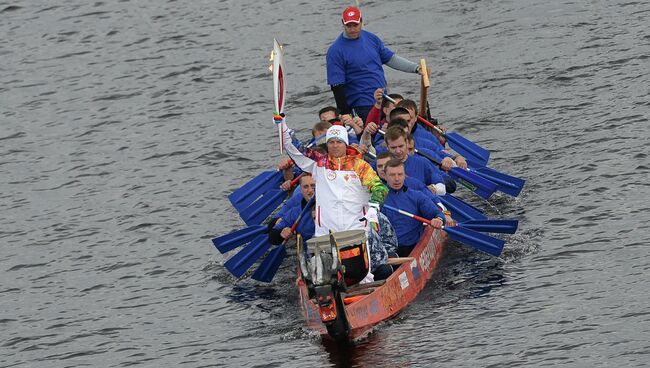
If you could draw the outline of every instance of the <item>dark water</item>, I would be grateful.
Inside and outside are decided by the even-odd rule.
[[[398,318],[377,328],[368,340],[354,347],[329,346],[305,329],[298,315],[290,261],[270,286],[234,279],[222,268],[223,257],[214,250],[209,239],[243,226],[225,196],[279,159],[273,139],[271,78],[267,69],[273,36],[285,44],[288,122],[306,137],[319,108],[333,102],[325,81],[324,52],[340,31],[338,13],[349,3],[221,1],[0,2],[0,279],[0,366],[40,367],[123,366],[446,366],[645,366],[650,356],[650,313],[648,309],[650,163],[648,158],[650,94],[650,5],[642,1],[421,1],[361,2],[367,29],[380,35],[391,48],[414,61],[423,56],[434,71],[429,95],[434,115],[450,128],[492,150],[491,166],[529,180],[520,198],[496,196],[487,203],[465,196],[493,217],[517,217],[522,221],[518,234],[509,237],[503,256],[494,260],[452,244],[429,287]],[[390,89],[417,98],[418,83],[413,75],[388,70]]]

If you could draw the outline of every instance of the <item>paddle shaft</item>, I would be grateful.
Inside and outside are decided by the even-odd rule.
[[[296,220],[290,229],[290,234],[288,238],[283,241],[282,246],[283,246],[287,243],[290,238],[290,237],[295,231],[298,225],[302,218],[310,209],[313,205],[315,201],[315,197],[312,197],[301,212]]]
[[[297,185],[299,182],[301,178],[304,174],[305,173],[302,173],[299,175],[290,182],[290,189]]]
[[[426,116],[427,106],[427,92],[430,85],[429,80],[429,76],[425,60],[426,59],[422,58],[419,63],[422,74],[420,90],[420,98],[419,111],[419,115]]]
[[[461,227],[449,227],[441,226],[441,229],[445,231],[451,238],[476,249],[494,256],[499,256],[503,248],[505,241],[479,233],[469,229],[465,229]],[[384,207],[427,224],[430,224],[430,220],[425,219],[402,210],[383,204]]]
[[[431,220],[422,217],[414,214],[394,207],[384,204],[383,203],[383,207],[399,213],[406,216],[410,217],[418,221],[422,222],[426,224],[431,225]],[[444,226],[441,228],[444,229]]]

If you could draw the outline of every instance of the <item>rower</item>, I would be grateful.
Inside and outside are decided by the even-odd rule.
[[[439,157],[440,161],[447,156],[439,142],[429,139],[425,139],[421,137],[417,137],[412,134],[412,126],[408,119],[408,112],[405,108],[397,107],[392,111],[390,116],[390,120],[388,124],[388,128],[397,125],[404,128],[407,134],[413,135],[417,140],[417,149],[425,149],[430,150],[436,152],[435,157]],[[403,114],[406,113],[406,116]]]
[[[449,222],[452,220],[451,214],[442,203],[438,195],[432,193],[425,184],[418,180],[408,176],[405,176],[404,181],[404,185],[410,189],[421,192],[428,198],[444,213],[446,221]],[[387,184],[385,172],[386,163],[394,157],[388,152],[384,152],[377,155],[375,162],[377,173],[385,184]]]
[[[311,175],[305,174],[300,179],[300,191],[302,195],[301,202],[297,205],[287,206],[286,204],[278,214],[279,218],[273,222],[274,226],[269,233],[269,242],[274,245],[280,244],[292,235],[291,226],[298,218],[302,210],[314,195],[315,191],[315,182]],[[312,216],[304,216],[300,221],[295,232],[301,234],[303,240],[307,240],[314,236],[314,222],[313,218],[315,214],[315,210],[312,206]]]
[[[333,119],[338,118],[339,114],[338,110],[336,107],[332,106],[327,106],[321,109],[320,109],[318,113],[320,121],[325,122],[329,122]]]
[[[372,122],[378,125],[380,128],[385,126],[390,113],[395,107],[397,103],[403,99],[402,95],[398,94],[390,94],[388,95],[393,101],[383,98],[384,92],[384,88],[379,88],[374,91],[375,104],[368,114],[366,119],[365,126]]]
[[[419,191],[413,190],[404,185],[405,175],[404,161],[394,157],[385,164],[385,173],[389,189],[389,192],[384,203],[386,204],[431,220],[431,225],[435,228],[441,228],[446,222],[445,216],[432,201]],[[394,227],[397,234],[398,242],[397,254],[401,257],[405,257],[409,255],[411,251],[421,237],[423,230],[423,226],[421,222],[389,210],[381,211],[386,215]]]
[[[441,143],[436,134],[425,129],[417,124],[417,106],[413,100],[405,99],[396,104],[396,108],[391,112],[390,119],[401,118],[406,120],[409,124],[409,131],[422,147],[434,151],[438,157],[442,162],[442,169],[448,171],[451,167],[458,166],[464,169],[467,169],[467,163],[463,156],[459,155],[454,156],[445,151],[444,144]],[[424,145],[425,141],[430,142],[430,144]],[[420,146],[416,147],[420,150]]]
[[[390,127],[385,134],[385,139],[389,152],[396,158],[403,162],[407,175],[423,182],[434,194],[441,195],[446,194],[446,189],[441,172],[426,159],[418,156],[409,156],[406,139],[408,134],[402,128],[398,127]]]
[[[346,127],[348,131],[349,144],[358,143],[358,138],[363,130],[363,122],[360,118],[347,115],[340,117],[337,108],[332,106],[327,106],[319,110],[319,118],[321,122],[326,122],[335,125],[342,125]]]

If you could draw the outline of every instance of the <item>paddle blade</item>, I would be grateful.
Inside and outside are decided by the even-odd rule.
[[[444,229],[452,239],[485,253],[495,256],[499,256],[505,243],[503,240],[499,239],[468,229],[458,226],[454,227],[445,227]]]
[[[448,143],[451,148],[460,154],[465,158],[481,164],[485,166],[489,160],[490,152],[459,134],[454,132],[444,134]]]
[[[512,196],[517,197],[525,184],[525,180],[520,178],[503,173],[488,167],[479,167],[475,168],[471,168],[471,171],[488,180],[494,182],[497,186],[497,190]]]
[[[460,223],[458,225],[464,228],[476,231],[482,232],[501,233],[514,234],[518,227],[518,220],[513,219],[495,220],[491,220],[471,220]]]
[[[273,278],[277,272],[284,259],[286,255],[286,250],[283,244],[271,250],[267,256],[257,269],[252,276],[253,279],[263,282],[271,282]]]
[[[496,191],[496,184],[472,172],[456,167],[449,170],[449,174],[457,180],[464,186],[471,190],[482,198],[487,199]]]
[[[248,226],[252,225],[261,224],[283,201],[287,196],[287,192],[278,189],[274,189],[266,193],[256,201],[240,212],[240,216]]]
[[[282,184],[283,176],[282,172],[273,170],[275,171],[267,171],[263,172],[248,182],[228,196],[231,203],[237,210],[238,212],[246,208],[252,203],[261,195],[270,190],[278,188]]]
[[[268,232],[268,226],[258,225],[256,226],[250,226],[212,239],[212,242],[218,251],[223,254],[249,242],[259,235]]]
[[[457,221],[464,221],[476,219],[488,219],[480,210],[469,204],[449,194],[443,196],[439,196],[440,200],[447,209],[451,211],[452,217]]]
[[[268,241],[268,235],[263,234],[254,239],[251,243],[227,261],[226,261],[224,265],[234,276],[238,278],[242,276],[257,260],[263,256],[266,250],[270,248],[270,244]]]

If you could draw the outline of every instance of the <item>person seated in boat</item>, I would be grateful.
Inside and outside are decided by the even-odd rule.
[[[432,201],[443,213],[447,222],[451,222],[451,214],[441,201],[438,195],[432,193],[425,184],[418,180],[408,176],[405,176],[404,181],[404,185],[410,189],[418,191],[422,193]],[[387,184],[385,172],[386,163],[394,157],[388,152],[384,152],[377,155],[375,163],[376,172],[385,184]]]
[[[319,110],[319,118],[321,122],[328,122],[332,124],[339,124],[347,127],[349,135],[349,141],[352,145],[352,143],[358,143],[358,138],[363,130],[363,123],[361,119],[347,115],[339,117],[338,109],[332,106],[328,106]]]
[[[292,208],[297,207],[304,208],[305,205],[314,194],[315,190],[315,183],[313,179],[308,173],[303,173],[298,183],[299,190],[295,190],[293,194],[289,198],[274,217],[276,221],[281,218],[284,214]],[[289,189],[281,188],[285,191]]]
[[[312,146],[316,146],[325,143],[326,132],[333,124],[329,121],[321,121],[317,123],[312,127],[312,140],[309,142],[312,143],[313,142]]]
[[[442,176],[445,187],[446,193],[450,194],[455,192],[457,188],[457,185],[455,181],[447,172],[441,171]],[[415,138],[409,133],[407,136],[407,142],[408,154],[412,156],[417,155],[416,150],[416,146]],[[419,147],[417,150],[420,154],[424,154],[430,157],[440,160],[440,158],[436,158],[435,152],[425,148]],[[438,164],[431,163],[436,169],[441,167]]]
[[[269,242],[273,245],[277,245],[281,243],[292,235],[291,227],[309,201],[314,196],[315,190],[315,182],[311,175],[303,175],[299,180],[300,185],[301,201],[296,204],[288,206],[286,204],[278,214],[279,215],[277,219],[272,220],[273,226],[269,232]],[[315,207],[312,207],[312,216],[304,216],[300,221],[296,229],[296,233],[300,233],[304,240],[307,240],[314,236],[314,223]]]
[[[377,154],[383,153],[388,151],[385,142],[383,134],[378,133],[380,128],[377,124],[371,122],[365,129],[360,139],[362,146],[372,146]],[[408,133],[408,124],[405,120],[401,119],[396,119],[384,126],[384,132],[389,128],[393,126],[397,126],[401,128]]]
[[[389,192],[385,199],[384,203],[427,219],[431,219],[431,225],[435,228],[441,228],[446,222],[445,216],[439,208],[428,198],[422,193],[416,190],[410,188],[404,184],[406,176],[404,162],[398,158],[394,158],[385,163],[385,174],[389,188]],[[396,232],[398,240],[397,254],[401,257],[407,257],[419,240],[423,232],[423,226],[421,222],[393,211],[385,209],[381,211],[388,217]]]
[[[366,126],[370,123],[375,123],[379,128],[385,127],[388,121],[387,120],[391,111],[396,107],[396,103],[404,99],[402,95],[393,93],[388,95],[390,97],[396,102],[394,103],[387,99],[383,99],[384,92],[384,88],[379,88],[374,91],[375,104],[369,113],[366,119],[364,126]]]
[[[418,137],[412,133],[412,124],[408,121],[409,117],[409,114],[407,110],[401,107],[397,107],[392,110],[387,127],[398,125],[404,128],[406,132],[416,138],[417,145],[416,146],[417,149],[427,149],[436,152],[435,156],[440,160],[448,158],[449,162],[449,166],[450,168],[453,162],[453,159],[446,157],[449,155],[438,142],[432,140],[436,138],[426,139]]]
[[[404,99],[397,104],[395,109],[391,112],[389,121],[400,118],[406,120],[409,126],[409,133],[411,133],[418,143],[417,149],[423,148],[433,151],[435,154],[434,158],[441,160],[443,170],[447,171],[452,167],[457,166],[466,169],[468,164],[462,155],[453,155],[446,151],[444,146],[438,138],[438,132],[434,133],[417,124],[417,106],[413,100]]]
[[[440,171],[448,193],[454,193],[457,186],[455,180],[446,172],[451,168],[457,166],[453,159],[451,154],[447,153],[437,141],[435,142],[431,140],[423,139],[417,139],[412,133],[411,127],[417,127],[416,122],[406,120],[412,118],[410,113],[406,108],[402,107],[398,105],[391,113],[390,118],[389,127],[397,125],[403,128],[408,133],[407,140],[407,146],[409,143],[409,139],[412,140],[412,146],[409,147],[409,155],[415,155],[415,149],[441,162],[441,166],[426,160],[433,166],[435,171]],[[463,157],[458,155],[458,162],[467,165]],[[411,100],[403,100],[402,102],[407,101]]]
[[[330,122],[334,119],[338,119],[339,115],[338,109],[336,107],[332,106],[327,106],[321,109],[320,109],[318,113],[320,121],[323,122]]]
[[[385,139],[388,150],[393,156],[403,162],[407,175],[424,183],[434,194],[441,195],[446,194],[446,187],[440,170],[434,166],[425,158],[418,156],[409,156],[407,144],[407,134],[401,127],[389,127],[385,135]]]

